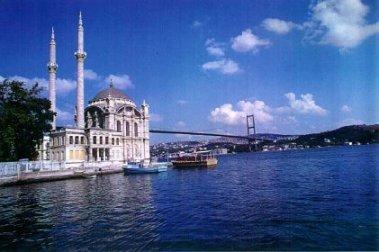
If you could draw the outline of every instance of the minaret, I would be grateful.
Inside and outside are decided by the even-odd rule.
[[[81,11],[79,14],[78,37],[78,46],[77,51],[75,54],[77,62],[77,102],[76,106],[77,110],[77,127],[80,128],[84,128],[84,59],[86,58],[86,54],[84,51],[84,30],[82,20]]]
[[[49,99],[51,103],[51,111],[56,112],[56,74],[58,66],[56,63],[56,46],[55,39],[54,30],[52,27],[52,29],[49,54],[49,61],[47,65],[49,74]],[[52,124],[52,129],[55,130],[56,128],[56,116],[54,116]]]

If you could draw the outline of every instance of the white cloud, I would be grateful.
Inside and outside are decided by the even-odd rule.
[[[57,116],[57,120],[59,120],[61,122],[66,123],[70,121],[73,121],[74,116],[73,115],[73,111],[71,112],[65,111],[58,108],[56,108]]]
[[[159,122],[163,121],[163,119],[161,115],[153,113],[150,113],[150,121],[155,122]]]
[[[88,69],[84,72],[86,80],[95,80],[104,81],[109,84],[110,80],[112,79],[114,85],[119,88],[123,89],[126,88],[133,87],[132,81],[129,76],[125,74],[120,75],[116,75],[110,74],[105,80],[95,72],[92,70]],[[56,87],[57,95],[64,95],[75,89],[77,85],[75,80],[62,78],[57,78],[56,83]],[[35,77],[33,78],[29,78],[21,76],[15,76],[7,77],[7,79],[14,80],[23,81],[29,88],[36,83],[46,91],[48,90],[48,79],[44,78]],[[5,78],[0,75],[0,81]]]
[[[189,102],[185,100],[178,100],[177,103],[182,106],[187,104]]]
[[[56,83],[56,90],[58,95],[61,94],[66,94],[76,88],[76,81],[69,79],[65,79],[57,78]],[[38,83],[40,87],[45,88],[43,89],[48,90],[48,80],[44,78],[40,78],[36,77],[32,78],[28,78],[20,76],[13,76],[8,78],[11,80],[17,80],[25,83],[29,87],[35,84],[36,83]]]
[[[301,99],[296,99],[296,95],[294,93],[290,92],[290,93],[285,94],[289,102],[290,108],[295,112],[297,112],[303,114],[307,114],[326,115],[328,111],[316,104],[315,100],[313,99],[313,95],[308,93],[306,94],[301,94]],[[282,108],[284,107],[278,109],[284,111],[286,107]]]
[[[63,79],[57,78],[56,82],[56,86],[57,94],[59,95],[60,92],[67,93],[71,91],[72,90],[76,89],[76,81],[69,79]]]
[[[294,28],[298,26],[292,22],[288,21],[286,21],[274,18],[268,18],[264,20],[263,19],[262,25],[266,30],[277,33],[278,34],[285,34],[289,32]]]
[[[285,122],[288,123],[297,123],[297,120],[295,116],[287,116],[289,117],[285,118]]]
[[[203,70],[211,70],[218,71],[223,74],[230,75],[240,72],[241,70],[239,67],[238,63],[234,62],[233,60],[227,59],[224,59],[220,60],[207,62],[202,65]]]
[[[97,73],[90,69],[85,69],[84,72],[84,78],[88,80],[98,80],[100,78]]]
[[[278,131],[278,126],[287,128],[287,130],[292,131],[304,122],[303,120],[299,120],[295,117],[296,113],[307,114],[325,115],[329,112],[317,105],[311,94],[303,94],[300,99],[296,99],[296,97],[293,93],[285,94],[289,101],[289,106],[277,107],[271,107],[263,101],[259,100],[242,100],[236,103],[237,104],[226,103],[210,111],[209,120],[213,122],[220,123],[231,127],[236,126],[241,127],[241,125],[246,125],[246,116],[253,114],[257,125],[259,125],[259,130],[262,132],[267,131],[271,132]]]
[[[369,7],[365,5],[359,0],[326,0],[324,1],[320,1],[315,4],[310,6],[311,18],[308,22],[304,23],[304,27],[306,27],[306,39],[324,44],[335,46],[342,49],[346,49],[355,47],[362,43],[367,38],[379,32],[379,22],[368,24],[365,18],[369,11]]]
[[[179,121],[175,124],[179,127],[182,128],[186,127],[186,123],[183,121]]]
[[[241,35],[239,35],[231,39],[232,43],[232,47],[235,51],[240,52],[246,52],[250,51],[257,52],[260,47],[263,47],[268,46],[272,43],[270,41],[265,39],[261,39],[255,35],[254,35],[250,29],[246,29],[245,31],[242,31]]]
[[[192,23],[192,27],[196,28],[197,27],[203,26],[203,23],[197,20],[196,20]]]
[[[119,75],[115,75],[111,74],[104,80],[108,83],[109,83],[112,81],[115,87],[122,89],[130,88],[133,87],[133,84],[129,76],[125,74]]]
[[[236,104],[241,108],[241,110],[248,114],[254,114],[256,122],[257,121],[263,123],[271,122],[273,120],[273,116],[270,114],[271,108],[265,104],[265,102],[258,100],[257,100],[253,102],[247,101],[240,101]]]
[[[341,108],[341,111],[346,113],[351,112],[351,108],[347,105],[343,105]]]
[[[225,124],[232,125],[241,124],[245,115],[240,111],[236,111],[233,109],[233,105],[229,103],[225,104],[224,104],[219,107],[215,108],[211,113],[210,120],[214,122],[220,122]]]
[[[29,87],[30,87],[36,83],[38,83],[40,87],[47,88],[48,86],[48,81],[45,79],[36,77],[32,78],[29,78],[21,76],[16,75],[14,76],[8,77],[9,80],[13,80],[23,82]]]
[[[0,82],[3,82],[5,79],[3,76],[0,76]]]
[[[225,50],[222,43],[217,43],[213,38],[211,39],[207,39],[205,43],[207,52],[211,55],[214,56],[221,57],[225,55]]]
[[[246,123],[246,116],[250,114],[255,114],[255,120],[260,123],[267,123],[272,122],[274,118],[270,113],[271,109],[262,101],[256,101],[252,102],[250,101],[242,100],[237,103],[237,109],[234,109],[232,104],[228,103],[222,105],[218,107],[211,111],[210,117],[210,121],[223,123],[229,125],[237,125]]]

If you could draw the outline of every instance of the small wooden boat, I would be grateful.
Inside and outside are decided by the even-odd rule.
[[[217,166],[218,162],[217,158],[213,156],[209,155],[202,155],[195,154],[191,155],[178,158],[172,161],[173,167],[176,168],[181,169],[188,168],[209,167],[213,167]]]
[[[146,165],[144,165],[140,163],[130,163],[122,167],[123,168],[124,174],[147,174],[158,173],[167,171],[167,165],[166,165],[162,163],[157,163]]]

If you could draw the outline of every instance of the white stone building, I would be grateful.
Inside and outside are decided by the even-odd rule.
[[[150,158],[149,143],[149,107],[145,102],[138,108],[134,102],[122,91],[114,87],[112,82],[107,89],[101,91],[91,100],[86,108],[84,108],[84,61],[86,57],[84,50],[84,31],[81,14],[79,15],[78,37],[78,49],[75,54],[77,62],[77,76],[76,127],[55,127],[55,117],[52,124],[53,128],[52,132],[45,138],[40,151],[40,159],[48,159],[54,161],[62,161],[69,163],[103,161],[114,161],[118,162],[139,161],[149,162]],[[52,104],[51,109],[56,112],[56,74],[58,66],[56,63],[56,45],[53,30],[50,45],[50,60],[48,64],[49,78],[49,98]]]

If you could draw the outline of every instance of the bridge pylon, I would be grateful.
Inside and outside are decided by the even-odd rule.
[[[251,141],[252,143],[251,135],[253,135],[254,143],[254,150],[256,150],[256,132],[255,119],[254,114],[250,114],[252,115],[247,115],[246,118],[246,120],[247,133],[249,149],[250,153],[252,150]],[[252,132],[250,131],[253,130]]]

